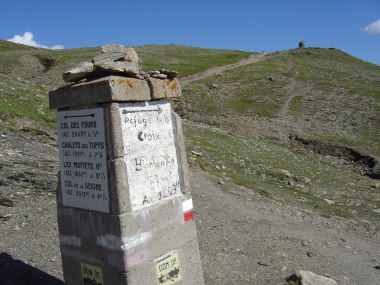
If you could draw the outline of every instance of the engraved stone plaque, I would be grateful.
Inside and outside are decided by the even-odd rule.
[[[57,111],[58,134],[60,165],[60,171],[62,198],[63,205],[78,208],[109,213],[109,199],[106,158],[107,152],[105,136],[104,117],[104,112],[102,108],[62,111]]]
[[[127,167],[129,189],[131,197],[132,211],[136,211],[152,205],[160,201],[170,199],[182,195],[181,193],[177,158],[174,137],[170,103],[165,100],[161,101],[157,101],[130,103],[126,103],[120,104],[120,111],[124,144],[125,160]]]

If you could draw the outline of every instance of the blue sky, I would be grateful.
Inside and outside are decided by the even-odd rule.
[[[60,46],[66,48],[88,47],[116,43],[132,46],[151,44],[177,44],[209,48],[233,49],[257,52],[283,50],[297,47],[299,41],[304,39],[307,47],[337,48],[365,60],[380,65],[380,11],[380,0],[259,0],[217,0],[190,0],[186,1],[160,0],[127,1],[117,0],[99,1],[75,0],[56,1],[34,0],[20,0],[16,1],[0,0],[0,38],[8,40],[20,35],[19,39],[47,47]]]

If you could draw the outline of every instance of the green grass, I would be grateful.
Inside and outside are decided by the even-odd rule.
[[[0,39],[0,52],[15,51],[21,51],[32,50],[36,50],[36,48],[34,47],[24,45],[15,43],[9,41],[3,40]]]
[[[302,111],[301,104],[301,100],[302,102],[303,96],[301,95],[299,95],[292,98],[290,105],[289,110],[291,114],[296,115],[301,111]]]
[[[178,71],[180,77],[199,72],[214,66],[235,63],[241,59],[246,58],[253,53],[238,51],[211,49],[172,45],[147,45],[145,46],[138,46],[134,47],[139,56],[141,68],[146,71],[164,69],[174,70]],[[91,60],[93,56],[100,53],[100,48],[96,47],[90,48],[73,49],[50,51],[46,52],[45,55],[50,56],[60,57],[58,62],[61,64],[68,64],[73,66],[81,62]]]
[[[335,143],[339,143],[347,146],[351,146],[354,148],[362,150],[364,152],[370,153],[380,158],[380,133],[378,129],[374,128],[365,128],[359,130],[357,136],[353,138],[349,138],[335,135],[326,136],[320,135],[322,136],[317,136],[318,139]]]
[[[178,71],[180,77],[199,72],[211,67],[233,63],[248,57],[252,53],[248,52],[228,50],[209,49],[174,45],[149,45],[134,47],[139,56],[142,69],[146,71],[153,70],[158,70],[164,68]],[[20,45],[5,41],[0,40],[0,52],[10,52],[21,51],[32,52],[36,55],[58,58],[58,63],[65,66],[72,67],[83,61],[90,61],[96,54],[100,53],[100,47],[95,47],[57,50],[39,49],[23,45]]]
[[[39,91],[46,92],[46,87],[44,86],[40,83],[36,83],[35,86]]]
[[[62,79],[62,72],[71,68],[84,61],[89,61],[102,50],[98,47],[57,50],[41,49],[12,43],[7,41],[0,40],[0,80],[6,84],[0,86],[0,98],[2,102],[0,109],[0,117],[8,122],[21,117],[26,117],[36,122],[40,127],[55,127],[54,111],[47,109],[47,95],[49,91],[65,84]],[[143,70],[155,70],[165,68],[179,71],[179,76],[184,76],[193,73],[202,71],[213,66],[233,63],[249,56],[252,53],[237,51],[209,49],[171,45],[150,45],[135,48],[139,55]],[[54,60],[54,65],[46,72],[35,66],[35,61],[42,58],[50,58]],[[201,110],[211,115],[217,112],[217,107],[213,104],[204,104]],[[21,56],[25,57],[25,61],[19,61]],[[207,92],[203,92],[201,96],[207,96]]]
[[[211,49],[174,45],[148,45],[135,48],[140,57],[142,66],[144,70],[158,70],[162,68],[171,70],[175,70],[179,72],[179,77],[183,77],[187,75],[200,72],[214,66],[229,64],[234,63],[251,55],[252,53],[248,52],[229,50]]]
[[[217,124],[220,118],[232,118],[249,128],[247,117],[263,118],[267,122],[278,117],[284,106],[288,105],[287,114],[296,122],[303,122],[296,127],[302,128],[306,123],[306,132],[313,138],[353,145],[375,154],[380,148],[380,135],[378,127],[380,121],[379,82],[380,67],[354,58],[338,50],[307,48],[300,50],[292,50],[269,56],[264,61],[240,67],[184,86],[184,98],[177,103],[191,116],[195,114],[207,123]],[[369,188],[370,180],[357,174],[345,165],[286,144],[248,136],[246,133],[232,135],[222,130],[186,122],[184,126],[189,149],[201,149],[204,156],[195,158],[204,169],[224,180],[246,187],[247,191],[256,191],[266,198],[293,205],[314,209],[326,217],[337,216],[364,219],[379,222],[380,215],[373,213],[372,209],[380,206],[379,194]],[[87,61],[100,52],[100,47],[60,50],[48,50],[19,45],[0,40],[0,95],[0,111],[1,125],[16,130],[16,124],[22,116],[34,121],[35,125],[27,129],[30,135],[38,135],[41,128],[48,127],[55,129],[55,112],[47,108],[47,92],[62,84],[61,73],[83,61]],[[143,69],[147,71],[164,68],[179,71],[179,77],[203,71],[210,67],[234,63],[253,54],[247,52],[198,48],[173,45],[150,45],[135,48],[139,55]],[[28,63],[23,67],[19,60],[21,54],[31,58],[52,57],[56,63],[48,71],[32,70]],[[275,173],[274,168],[286,169],[292,173],[296,185],[290,186],[282,177]],[[332,127],[335,123],[350,129],[346,132],[336,133]],[[318,123],[320,127],[327,126],[323,131],[310,131],[312,124]],[[300,182],[307,177],[313,182],[302,189]],[[335,204],[330,205],[323,200],[327,198],[334,200]],[[212,88],[212,84],[218,84],[218,88]]]
[[[279,116],[290,115],[300,134],[307,135],[317,138],[339,135],[349,146],[361,148],[373,154],[379,153],[380,98],[380,66],[365,62],[336,49],[307,48],[281,52],[274,56],[269,56],[263,61],[233,69],[220,74],[186,84],[183,99],[184,103],[181,107],[189,110],[193,113],[199,113],[194,118],[204,123],[214,122],[214,118],[208,117],[208,113],[203,113],[202,106],[211,102],[217,106],[211,116],[229,116],[238,120],[241,116],[278,118]],[[219,88],[209,88],[213,84],[217,84]]]
[[[22,87],[15,83],[9,83],[8,81],[7,89],[0,93],[0,99],[2,103],[0,106],[0,115],[2,120],[6,121],[10,121],[17,118],[26,117],[32,120],[36,123],[36,127],[43,127],[47,126],[55,129],[55,111],[48,108],[45,87],[39,84],[29,87]],[[35,95],[40,94],[39,97]]]
[[[256,104],[254,100],[244,99],[240,99],[242,100],[236,100],[232,101],[230,105],[232,109],[236,111],[238,113],[251,113],[256,114],[260,116],[271,116],[277,110],[279,106],[274,104]]]
[[[372,211],[374,205],[378,205],[377,200],[380,193],[375,193],[369,188],[371,180],[361,176],[343,164],[334,162],[326,158],[297,147],[292,147],[279,143],[268,141],[264,139],[234,136],[216,128],[185,121],[184,125],[185,135],[187,139],[189,155],[193,149],[201,151],[203,155],[195,158],[203,169],[225,181],[229,181],[257,192],[268,198],[292,205],[314,209],[323,216],[339,216],[345,218],[361,218],[380,222],[380,217]],[[275,169],[286,169],[291,173],[295,186],[288,185],[287,180],[284,176],[275,171]],[[324,199],[335,200],[334,204],[329,205]],[[311,180],[310,184],[302,183],[307,178]],[[350,211],[354,209],[358,212],[355,215]],[[360,206],[355,205],[360,202]]]

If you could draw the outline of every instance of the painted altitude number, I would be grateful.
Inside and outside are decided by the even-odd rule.
[[[90,194],[89,192],[76,190],[66,189],[65,194],[70,195],[68,196],[73,196],[86,198],[90,198]],[[107,200],[107,196],[106,195],[102,193],[99,193],[95,195],[92,195],[92,198],[96,198],[95,197],[99,200],[103,200],[103,201]]]
[[[164,199],[172,196],[176,194],[177,193],[177,189],[179,186],[179,182],[176,182],[178,183],[172,185],[168,190],[159,191],[158,194],[158,200]]]

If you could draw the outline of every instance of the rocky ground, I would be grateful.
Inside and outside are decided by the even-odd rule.
[[[285,284],[287,277],[297,270],[306,270],[332,278],[340,284],[378,284],[380,277],[380,236],[378,232],[365,229],[357,221],[337,218],[324,219],[312,212],[276,203],[266,199],[255,192],[228,183],[222,184],[214,177],[193,166],[191,172],[194,202],[201,254],[206,284]],[[55,190],[58,159],[55,139],[45,134],[38,134],[32,137],[30,134],[1,131],[0,136],[1,147],[0,156],[0,284],[63,284],[56,216]]]
[[[0,154],[0,265],[0,284],[28,284],[32,278],[37,281],[31,284],[54,284],[53,279],[46,274],[62,277],[61,263],[60,259],[56,213],[55,189],[56,185],[56,175],[58,168],[58,158],[54,140],[47,136],[40,135],[33,137],[27,134],[1,131],[0,136],[1,149]],[[46,281],[41,283],[41,278]],[[43,270],[39,272],[34,269]]]
[[[299,209],[266,201],[256,193],[231,185],[219,185],[216,180],[200,171],[194,171],[192,180],[193,193],[198,222],[197,227],[199,234],[202,259],[206,284],[284,284],[287,277],[297,270],[305,270],[330,277],[340,284],[378,284],[380,277],[380,272],[377,268],[380,260],[380,253],[378,245],[380,241],[378,233],[367,231],[359,226],[356,221],[341,219],[326,219],[309,212]]]

